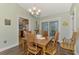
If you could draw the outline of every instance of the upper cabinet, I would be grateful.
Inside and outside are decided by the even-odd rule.
[[[29,30],[29,20],[24,18],[21,18],[20,16],[19,23],[19,30],[23,30],[24,29]]]

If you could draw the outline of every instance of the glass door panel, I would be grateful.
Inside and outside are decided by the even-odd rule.
[[[49,36],[52,37],[53,37],[56,31],[58,31],[58,21],[51,21],[53,22],[49,22]]]
[[[42,31],[47,31],[48,33],[48,22],[43,22],[42,25]]]

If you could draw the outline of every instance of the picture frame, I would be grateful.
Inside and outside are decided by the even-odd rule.
[[[5,19],[5,25],[9,25],[10,27],[11,23],[11,20],[9,19]]]

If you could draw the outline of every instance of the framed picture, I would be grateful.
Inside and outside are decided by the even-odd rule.
[[[5,25],[11,25],[11,20],[9,19],[5,19]]]
[[[69,25],[68,21],[64,20],[66,21],[63,21],[63,26],[68,26]]]

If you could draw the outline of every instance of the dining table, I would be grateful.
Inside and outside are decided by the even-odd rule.
[[[38,47],[42,48],[43,54],[44,55],[45,55],[45,51],[47,44],[51,41],[49,40],[51,39],[47,38],[40,36],[41,37],[36,37],[34,41],[35,45],[36,43]],[[27,39],[25,38],[22,39],[25,41],[27,41]]]
[[[49,40],[51,39],[42,37],[40,38],[36,38],[35,40],[35,44],[36,42],[37,46],[42,48],[43,54],[44,55],[45,55],[45,51],[47,44],[51,41]]]

